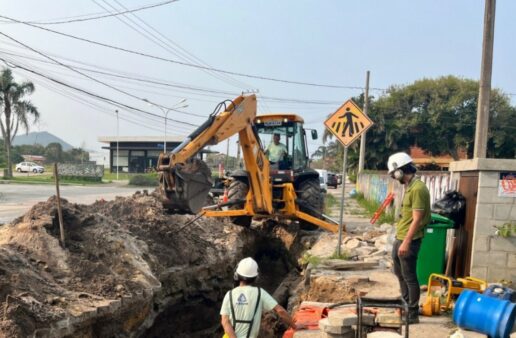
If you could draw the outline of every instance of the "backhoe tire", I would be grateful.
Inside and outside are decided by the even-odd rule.
[[[311,209],[317,210],[321,214],[323,213],[324,205],[324,195],[321,190],[319,180],[318,178],[310,178],[301,182],[297,190],[297,195],[298,199],[302,200],[306,205],[310,206],[310,209],[306,208],[301,204],[299,206],[300,210],[310,215],[315,217],[320,218],[320,215],[312,210]],[[301,229],[306,230],[316,230],[319,228],[313,224],[303,220],[299,220],[299,224]]]
[[[246,200],[247,195],[249,190],[249,186],[247,182],[241,179],[235,178],[230,184],[228,190],[228,201],[237,200]],[[252,220],[252,216],[236,216],[234,217],[230,217],[231,222],[236,225],[242,226],[247,228],[250,227]],[[243,208],[245,204],[239,204],[235,205],[229,206],[229,209],[234,210],[238,210]]]

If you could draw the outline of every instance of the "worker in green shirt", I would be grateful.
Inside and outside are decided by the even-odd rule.
[[[424,234],[424,228],[430,221],[431,216],[430,205],[430,195],[428,189],[424,183],[415,175],[417,170],[411,157],[407,153],[400,152],[390,156],[388,160],[388,172],[391,177],[406,186],[401,208],[401,217],[396,226],[396,236],[392,251],[393,265],[394,272],[399,281],[402,296],[409,306],[409,323],[418,323],[420,291],[420,288],[416,272],[418,254]]]
[[[273,136],[272,142],[268,145],[265,152],[269,160],[272,164],[275,164],[284,160],[286,155],[288,154],[287,148],[284,144],[280,142],[280,134],[278,133],[274,133]]]

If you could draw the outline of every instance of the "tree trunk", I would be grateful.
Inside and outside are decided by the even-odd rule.
[[[7,178],[12,178],[13,176],[12,168],[11,149],[11,106],[9,101],[8,94],[4,92],[4,105],[5,125],[5,129],[6,135],[4,142],[6,148],[7,166]]]
[[[7,161],[7,174],[6,178],[12,178],[13,176],[12,166],[11,153],[11,142],[9,138],[6,138],[6,140],[4,140],[5,144]]]

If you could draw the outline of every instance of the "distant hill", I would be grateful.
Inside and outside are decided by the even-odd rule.
[[[26,145],[39,144],[46,147],[49,143],[60,143],[64,151],[70,150],[70,149],[74,148],[73,146],[54,135],[48,132],[44,131],[42,132],[31,132],[27,134],[20,134],[15,137],[13,142],[13,146],[20,145]]]

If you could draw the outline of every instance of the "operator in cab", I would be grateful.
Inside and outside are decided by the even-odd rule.
[[[274,133],[273,136],[272,142],[268,145],[266,150],[265,153],[271,164],[275,164],[285,160],[285,157],[288,153],[287,148],[284,144],[280,142],[280,134],[278,133]]]

